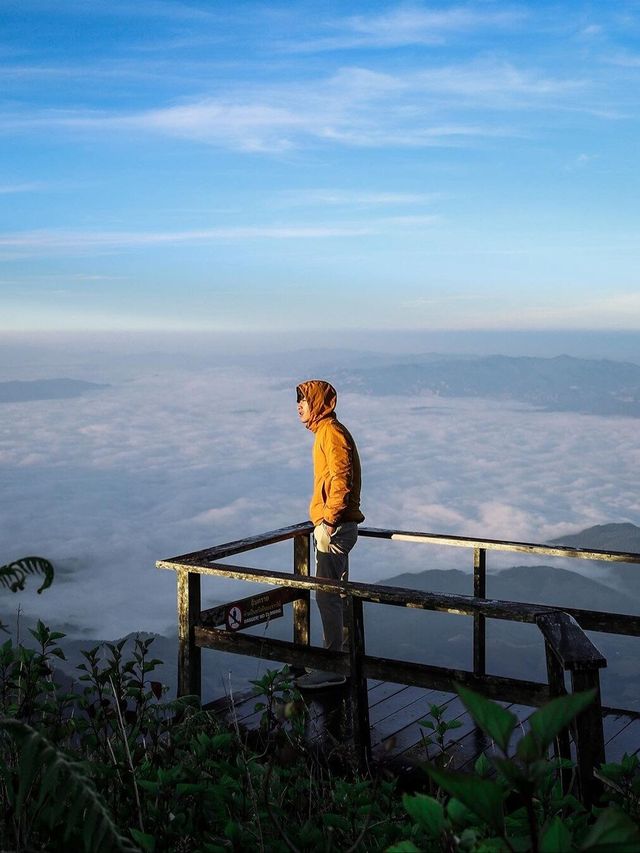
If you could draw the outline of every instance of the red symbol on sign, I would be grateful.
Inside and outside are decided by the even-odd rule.
[[[243,616],[241,608],[237,606],[233,606],[229,608],[226,620],[228,628],[231,630],[238,630],[242,626]]]

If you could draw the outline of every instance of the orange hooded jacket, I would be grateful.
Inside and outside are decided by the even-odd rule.
[[[345,522],[364,522],[364,516],[360,510],[361,470],[358,453],[354,440],[346,428],[338,421],[334,412],[337,396],[335,389],[327,382],[320,380],[309,380],[298,385],[297,389],[307,401],[312,416],[306,427],[315,434],[312,456],[314,475],[314,487],[309,509],[310,519],[316,527],[323,521],[335,525]]]

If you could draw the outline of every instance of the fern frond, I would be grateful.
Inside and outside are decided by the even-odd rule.
[[[36,556],[29,556],[0,567],[0,585],[4,586],[14,592],[24,589],[27,574],[41,574],[45,580],[36,592],[40,593],[52,584],[54,577],[54,566],[44,558]]]
[[[71,760],[39,732],[21,721],[10,718],[0,718],[0,728],[7,732],[15,742],[18,750],[18,789],[15,796],[15,811],[18,821],[28,809],[29,820],[40,817],[49,829],[64,826],[64,837],[67,841],[75,829],[82,835],[86,853],[109,853],[116,850],[125,853],[135,853],[138,849],[132,842],[120,833],[107,808],[81,763]],[[28,801],[31,796],[35,801],[35,808],[29,808]]]

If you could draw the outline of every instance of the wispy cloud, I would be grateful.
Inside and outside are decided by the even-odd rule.
[[[40,14],[47,13],[104,17],[146,18],[191,21],[219,20],[220,16],[209,10],[176,0],[139,0],[135,3],[130,3],[125,0],[112,0],[108,3],[104,3],[99,0],[67,0],[61,5],[50,0],[8,0],[7,7],[18,7],[22,14]]]
[[[360,191],[337,189],[312,189],[282,193],[280,198],[285,205],[319,205],[353,207],[372,207],[428,205],[442,198],[442,193],[415,193],[384,191]]]
[[[626,68],[640,68],[640,54],[628,52],[617,52],[607,57],[606,61],[610,64]]]
[[[430,308],[440,305],[447,305],[453,303],[481,302],[486,304],[487,296],[485,293],[466,293],[464,294],[435,294],[431,296],[421,296],[413,299],[407,300],[402,303],[403,308],[417,309]]]
[[[109,251],[190,244],[260,240],[321,240],[359,237],[388,232],[392,229],[419,229],[432,226],[441,220],[438,214],[416,214],[412,215],[380,216],[367,218],[344,220],[340,222],[299,224],[283,223],[259,225],[219,227],[178,231],[152,231],[73,230],[51,229],[0,233],[0,249],[29,254],[66,252]]]
[[[513,96],[542,99],[551,96],[561,96],[570,94],[585,87],[585,80],[555,77],[532,70],[520,68],[510,62],[477,62],[425,70],[414,75],[414,85],[416,89],[428,92],[468,97],[481,98],[486,101],[492,101],[493,106],[499,107],[503,98]],[[527,102],[521,106],[528,106]]]
[[[7,195],[25,193],[39,192],[50,188],[51,185],[44,182],[31,181],[29,182],[25,182],[10,184],[0,184],[0,195]]]
[[[421,4],[402,4],[381,14],[357,15],[325,21],[322,29],[332,34],[304,40],[296,44],[289,43],[288,50],[300,52],[314,52],[363,48],[394,48],[411,45],[440,45],[449,37],[474,30],[512,27],[527,15],[521,10],[504,11],[480,10],[465,6],[438,9],[428,8]]]
[[[599,155],[589,154],[583,152],[576,156],[566,167],[569,172],[586,168],[589,164],[598,159]]]
[[[192,243],[204,243],[216,241],[232,241],[258,239],[292,240],[321,239],[359,236],[374,233],[377,224],[361,223],[340,225],[286,225],[225,227],[184,231],[138,232],[45,230],[0,234],[0,247],[27,252],[50,252],[72,250],[112,250]]]
[[[510,116],[507,125],[498,121],[486,111],[510,111],[576,109],[575,96],[584,86],[583,81],[557,78],[504,63],[487,62],[431,68],[394,75],[356,67],[343,68],[330,77],[305,84],[278,84],[217,96],[209,96],[135,113],[64,110],[50,110],[28,113],[5,113],[1,123],[5,133],[43,128],[120,133],[148,133],[168,135],[249,152],[284,152],[313,145],[413,148],[440,146],[457,146],[488,138],[516,136],[521,134]]]

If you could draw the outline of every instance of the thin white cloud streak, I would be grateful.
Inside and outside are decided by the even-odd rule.
[[[585,81],[557,79],[505,63],[484,62],[415,71],[394,75],[363,68],[343,68],[330,78],[303,85],[276,85],[249,92],[239,90],[223,97],[209,96],[174,105],[127,114],[90,111],[50,110],[27,114],[7,113],[2,117],[3,133],[47,128],[88,132],[145,133],[168,135],[249,152],[286,152],[310,145],[337,144],[353,147],[411,147],[445,146],[522,133],[516,126],[504,126],[484,117],[481,122],[468,119],[482,110],[523,113],[529,110],[576,110],[575,93],[585,88]],[[463,109],[465,119],[457,114]]]
[[[174,245],[185,243],[200,243],[260,239],[294,240],[305,239],[323,239],[369,235],[388,221],[384,221],[378,225],[353,225],[337,226],[333,225],[301,226],[288,225],[276,226],[245,226],[170,232],[87,232],[39,231],[0,235],[0,247],[26,251],[41,252],[78,249],[87,250],[139,248],[147,246]]]
[[[440,305],[448,306],[450,303],[481,302],[486,303],[487,297],[484,293],[467,294],[449,294],[443,295],[423,296],[413,299],[408,300],[402,303],[402,307],[411,309],[430,308]]]
[[[11,184],[0,184],[0,195],[6,195],[39,192],[49,189],[51,185],[44,182],[33,181]]]
[[[526,16],[521,10],[495,12],[489,11],[477,11],[467,6],[435,10],[416,4],[403,4],[381,14],[349,16],[324,22],[324,29],[338,31],[336,35],[323,36],[285,45],[285,49],[294,52],[316,52],[364,48],[394,48],[413,45],[440,45],[449,37],[485,29],[509,28],[522,21]]]
[[[517,308],[510,306],[504,308],[497,304],[493,304],[490,318],[485,309],[478,311],[475,317],[472,310],[468,312],[465,318],[465,326],[469,328],[479,328],[578,329],[596,328],[601,329],[637,329],[640,325],[640,293],[611,292],[588,297],[582,297],[580,301],[568,294],[563,304],[558,304],[557,297],[545,304],[540,304],[540,299],[526,305],[523,301]]]
[[[221,20],[221,16],[216,13],[180,2],[164,2],[164,0],[139,0],[135,4],[115,0],[105,3],[100,0],[65,0],[63,6],[50,0],[19,0],[13,3],[9,0],[8,7],[15,6],[22,14],[47,12],[58,15],[62,14],[92,16],[99,18],[109,17],[146,18],[177,20],[208,21],[216,22]]]
[[[606,57],[604,61],[609,64],[625,68],[635,69],[640,67],[640,54],[617,52],[619,53],[612,54]]]
[[[287,205],[317,205],[338,206],[377,207],[407,205],[428,205],[443,198],[443,193],[416,193],[376,191],[361,192],[337,189],[312,189],[281,193],[280,200]]]
[[[508,61],[500,63],[476,63],[468,65],[451,66],[415,73],[415,88],[427,91],[481,99],[485,102],[491,102],[493,107],[499,107],[500,99],[507,98],[510,104],[512,99],[524,97],[543,98],[567,95],[585,87],[586,81],[579,79],[561,79],[521,70]]]

